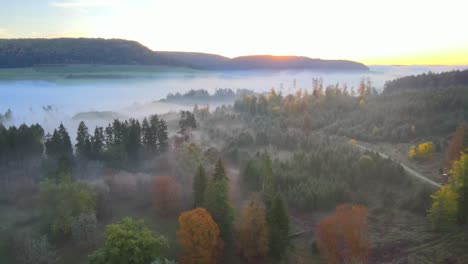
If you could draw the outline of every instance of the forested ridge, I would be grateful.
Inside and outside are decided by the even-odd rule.
[[[293,69],[311,69],[327,71],[368,71],[368,67],[358,62],[340,60],[323,60],[292,56],[247,56],[230,59],[222,56],[202,53],[180,52],[165,52],[153,51],[137,42],[119,39],[60,38],[58,39],[0,39],[0,68],[26,67],[64,65],[68,64],[113,65],[160,65],[176,67],[186,67],[203,70],[270,70]]]

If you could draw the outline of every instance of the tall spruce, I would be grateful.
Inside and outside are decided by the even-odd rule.
[[[197,172],[194,178],[193,185],[193,192],[194,208],[201,207],[203,207],[204,201],[204,196],[207,184],[207,179],[206,172],[204,167],[201,163],[198,168]]]
[[[60,124],[59,128],[54,130],[52,135],[48,134],[46,138],[45,147],[46,145],[46,152],[47,156],[51,158],[58,159],[62,157],[71,158],[73,155],[73,151],[71,141],[68,133],[63,124]]]
[[[221,238],[226,242],[230,242],[231,240],[233,223],[234,218],[233,209],[230,203],[229,198],[229,190],[228,179],[226,176],[224,165],[220,159],[216,165],[215,172],[212,179],[207,186],[205,193],[204,202],[205,207],[210,213],[215,221],[219,226]]]
[[[91,150],[91,143],[90,136],[88,130],[88,128],[83,120],[79,124],[77,131],[76,142],[75,147],[76,151],[76,155],[80,158],[84,158],[88,159],[90,158]]]
[[[157,131],[158,145],[158,149],[160,153],[166,151],[168,147],[169,142],[168,137],[167,125],[165,121],[162,118],[159,122]]]
[[[273,199],[271,205],[270,209],[268,211],[268,218],[269,238],[269,250],[274,258],[279,260],[286,255],[289,244],[289,221],[286,207],[282,198],[278,193]]]
[[[101,127],[96,127],[94,131],[94,135],[91,138],[91,148],[92,158],[97,160],[101,159],[104,151],[105,142],[105,138],[103,128]]]

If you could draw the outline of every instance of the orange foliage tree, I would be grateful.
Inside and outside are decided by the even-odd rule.
[[[209,212],[203,208],[195,208],[197,209],[182,213],[178,219],[180,227],[177,232],[178,242],[182,249],[181,263],[186,264],[212,264],[219,263],[220,258],[222,255],[224,244],[219,235],[219,229],[216,223],[212,218]]]
[[[323,258],[329,263],[365,263],[369,254],[369,243],[367,237],[367,207],[359,205],[339,205],[334,214],[320,221],[317,227],[316,234],[318,247]]]
[[[465,124],[461,124],[456,130],[451,139],[448,146],[447,155],[448,162],[451,163],[454,161],[458,160],[460,158],[460,154],[463,150],[464,146],[465,132],[466,129]]]
[[[243,256],[249,261],[254,263],[259,259],[266,258],[268,251],[268,229],[266,219],[265,207],[262,201],[257,196],[251,200],[246,202],[242,209],[241,216],[236,226],[236,231],[238,239],[238,246]]]
[[[179,211],[181,203],[181,197],[180,199],[181,191],[181,187],[179,183],[177,183],[174,177],[168,176],[156,176],[154,182],[154,205],[157,211],[160,216],[165,217],[173,215]]]

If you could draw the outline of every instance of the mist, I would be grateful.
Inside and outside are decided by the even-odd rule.
[[[295,89],[311,89],[312,78],[323,78],[324,85],[340,83],[356,88],[362,78],[370,78],[376,89],[381,92],[386,81],[408,75],[429,72],[439,72],[467,68],[458,66],[371,66],[368,73],[335,73],[304,71],[281,71],[277,72],[265,71],[237,71],[215,72],[179,73],[168,74],[155,78],[101,79],[63,79],[52,81],[28,80],[6,81],[0,81],[0,112],[4,112],[8,109],[13,110],[13,119],[5,125],[12,125],[40,123],[44,128],[46,132],[50,132],[62,122],[71,131],[75,131],[81,118],[89,123],[90,127],[107,125],[114,117],[127,118],[142,118],[151,114],[160,114],[191,109],[193,106],[157,102],[171,93],[183,93],[192,89],[204,89],[212,93],[217,89],[223,88],[238,89],[249,89],[260,93],[275,88],[285,94],[293,93]],[[114,115],[103,118],[96,118],[91,114],[82,118],[78,113],[109,111]],[[217,105],[212,105],[213,110]]]

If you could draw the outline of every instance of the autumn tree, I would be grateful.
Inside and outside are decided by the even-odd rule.
[[[416,146],[412,146],[410,149],[408,153],[408,157],[411,159],[417,159],[421,160],[428,159],[432,157],[434,153],[434,144],[431,142],[425,142]]]
[[[435,194],[431,195],[432,201],[432,205],[428,212],[428,216],[432,223],[434,228],[441,231],[451,230],[455,227],[457,222],[458,202],[458,195],[453,189],[450,185],[446,185],[439,189]]]
[[[229,197],[229,191],[228,178],[227,178],[223,162],[219,159],[215,167],[215,171],[212,179],[207,186],[205,193],[204,202],[205,207],[210,213],[215,221],[218,225],[220,230],[221,238],[225,241],[230,241],[232,231],[233,219],[234,221],[233,209],[230,204]]]
[[[448,162],[451,163],[454,161],[458,160],[460,156],[460,153],[467,147],[465,144],[466,130],[466,126],[465,124],[461,124],[456,130],[453,135],[448,145],[447,156]]]
[[[220,232],[218,226],[206,209],[202,208],[195,208],[197,209],[182,213],[179,217],[178,221],[180,226],[177,232],[178,242],[182,250],[181,262],[184,264],[212,264],[219,263],[219,260],[222,255],[224,245],[222,240],[220,237]]]
[[[165,237],[155,235],[143,222],[129,218],[124,218],[120,223],[108,225],[106,228],[104,245],[89,256],[89,264],[106,264],[110,263],[121,264],[147,264],[158,258],[164,257],[168,248],[168,243]]]
[[[458,195],[458,219],[460,223],[464,225],[468,224],[468,154],[462,153],[458,161],[453,162],[451,171],[450,172],[452,179],[454,187]]]
[[[156,176],[154,180],[154,204],[157,212],[159,216],[166,217],[172,215],[178,212],[180,208],[181,201],[180,197],[181,193],[181,187],[176,181],[174,177],[168,176]]]
[[[284,202],[281,196],[277,194],[272,201],[271,205],[268,211],[268,236],[269,240],[268,242],[269,250],[272,256],[276,259],[280,259],[285,256],[286,253],[289,246],[289,221],[286,207]]]
[[[207,183],[207,179],[206,172],[203,165],[201,163],[199,166],[196,174],[193,181],[193,199],[195,208],[203,206],[204,200],[204,195]]]
[[[369,244],[367,236],[367,208],[359,205],[339,205],[336,209],[334,214],[326,218],[321,220],[317,227],[316,234],[318,247],[323,258],[329,263],[366,263],[369,253]]]
[[[255,196],[252,200],[246,202],[242,209],[240,218],[236,226],[236,232],[238,240],[238,247],[242,255],[249,261],[255,262],[255,260],[266,258],[268,251],[268,231],[266,219],[266,210],[262,200]]]

